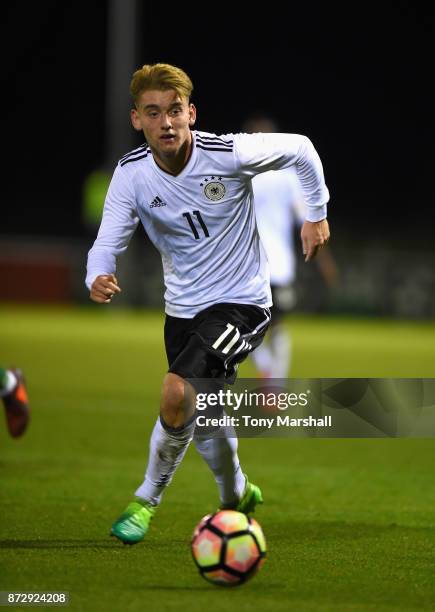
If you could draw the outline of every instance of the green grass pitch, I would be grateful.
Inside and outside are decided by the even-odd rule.
[[[123,509],[142,478],[147,458],[148,437],[157,414],[160,385],[165,369],[161,314],[122,311],[112,307],[65,309],[2,307],[0,311],[0,363],[21,365],[27,375],[33,413],[29,430],[19,441],[8,438],[3,421],[0,432],[0,591],[70,591],[70,610],[97,611],[274,611],[354,611],[435,610],[435,439],[271,439],[241,440],[239,449],[243,467],[253,481],[262,487],[266,503],[255,513],[268,539],[268,560],[259,574],[247,585],[234,589],[217,588],[205,582],[197,573],[190,556],[189,540],[194,526],[203,515],[217,508],[217,496],[213,479],[194,448],[190,449],[163,501],[145,542],[128,548],[108,537],[110,524]],[[344,377],[351,376],[434,377],[435,368],[435,326],[431,324],[296,316],[289,319],[295,350],[293,377]],[[242,377],[255,374],[248,362],[241,367]]]

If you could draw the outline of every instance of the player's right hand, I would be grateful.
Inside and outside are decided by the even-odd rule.
[[[327,244],[330,236],[329,226],[326,218],[317,222],[304,221],[301,232],[301,237],[303,248],[303,253],[305,256],[305,262],[312,260],[316,255],[319,250]]]
[[[101,275],[97,276],[93,283],[91,287],[90,294],[90,298],[94,301],[98,303],[110,303],[114,295],[121,292],[118,282],[116,278],[112,273],[108,275]]]

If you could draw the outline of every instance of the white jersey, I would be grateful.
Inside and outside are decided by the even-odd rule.
[[[303,136],[291,134],[231,134],[220,136],[194,130],[191,156],[182,171],[176,177],[164,171],[156,163],[146,144],[123,156],[115,170],[107,195],[101,224],[96,241],[89,253],[86,283],[89,289],[97,275],[115,273],[116,258],[124,252],[137,225],[141,221],[150,239],[161,253],[165,286],[165,312],[172,316],[190,318],[200,311],[216,303],[229,302],[268,307],[271,303],[267,258],[259,239],[253,206],[252,177],[262,172],[295,166],[307,204],[307,220],[316,221],[325,218],[329,194],[325,184],[321,162],[310,140]]]
[[[272,285],[283,286],[287,285],[294,280],[296,263],[294,249],[294,225],[301,226],[306,217],[306,209],[300,185],[294,167],[285,170],[268,172],[255,176],[252,181],[254,195],[255,209],[259,234],[267,255],[270,269],[270,281]]]

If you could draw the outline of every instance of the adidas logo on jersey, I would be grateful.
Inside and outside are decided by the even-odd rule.
[[[152,208],[166,206],[166,203],[161,200],[157,195],[153,200],[150,205],[150,208]]]

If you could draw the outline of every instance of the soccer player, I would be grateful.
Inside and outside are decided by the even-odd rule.
[[[12,437],[20,437],[25,431],[28,425],[29,419],[29,402],[23,375],[20,369],[6,368],[0,368],[0,396],[4,405],[8,430]]]
[[[125,251],[139,220],[162,256],[165,287],[165,345],[169,366],[163,382],[159,415],[151,437],[149,459],[144,481],[135,492],[135,498],[112,526],[111,533],[125,543],[133,544],[143,539],[162,496],[195,433],[195,390],[187,380],[204,379],[233,382],[238,364],[261,342],[270,321],[271,296],[267,261],[259,240],[253,207],[251,179],[258,173],[295,165],[307,204],[307,217],[301,234],[306,261],[311,260],[330,237],[325,208],[329,197],[320,160],[308,137],[288,134],[234,134],[220,135],[192,130],[197,112],[190,99],[193,86],[187,74],[179,68],[166,64],[144,65],[133,74],[130,89],[134,103],[130,118],[135,129],[144,133],[146,143],[122,157],[115,170],[107,195],[98,236],[88,256],[87,279],[91,300],[107,305],[121,290],[115,275],[117,257]],[[262,501],[261,489],[248,481],[240,466],[235,438],[197,437],[196,446],[214,474],[219,490],[221,507],[249,513]]]
[[[305,205],[302,192],[294,166],[283,170],[266,172],[256,175],[252,181],[256,218],[259,232],[269,263],[271,288],[273,305],[271,309],[271,325],[265,341],[250,355],[260,375],[265,378],[284,378],[288,376],[291,360],[291,339],[284,322],[284,315],[291,311],[296,303],[296,293],[294,285],[296,270],[296,258],[294,240],[295,227],[300,228],[305,220]],[[338,274],[335,262],[327,248],[318,253],[317,261],[322,276],[328,287],[336,284]],[[276,122],[266,115],[258,114],[247,119],[243,126],[244,131],[251,133],[261,132],[268,133],[278,132]]]

